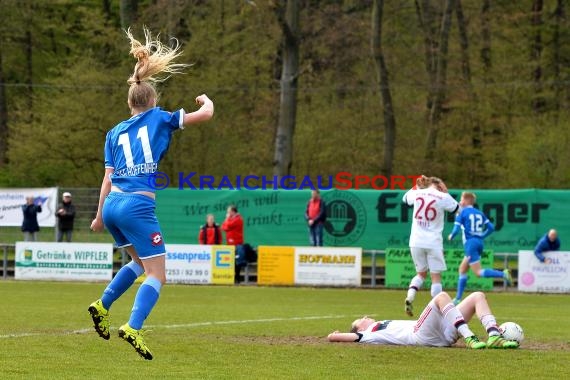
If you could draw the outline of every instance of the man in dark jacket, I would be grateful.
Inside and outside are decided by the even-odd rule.
[[[56,214],[58,221],[58,226],[57,241],[62,243],[64,235],[67,242],[71,242],[72,238],[73,226],[74,228],[75,208],[72,202],[72,198],[71,193],[67,192],[63,192],[63,201],[58,210]]]
[[[24,234],[24,241],[37,241],[37,232],[39,232],[39,226],[37,218],[37,213],[42,212],[41,203],[35,204],[33,195],[26,197],[26,204],[22,206],[23,216],[23,221],[21,229]]]
[[[326,216],[326,205],[320,196],[320,190],[316,189],[312,191],[311,197],[307,204],[305,215],[305,219],[307,220],[309,231],[310,242],[312,246],[323,246],[323,229]]]
[[[560,241],[558,237],[557,230],[552,229],[540,239],[535,248],[534,253],[537,258],[540,262],[548,264],[550,263],[550,259],[544,256],[543,252],[552,251],[558,251],[560,248]]]

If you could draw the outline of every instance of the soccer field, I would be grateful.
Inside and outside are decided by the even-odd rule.
[[[104,289],[104,284],[2,281],[0,291],[3,312],[0,324],[0,378],[64,378],[227,379],[311,379],[482,378],[520,379],[565,378],[569,369],[570,341],[568,296],[552,295],[526,295],[514,293],[492,293],[487,296],[499,322],[514,320],[524,327],[526,338],[519,350],[493,350],[471,351],[462,347],[442,348],[369,346],[354,344],[334,344],[326,342],[325,336],[334,329],[347,330],[352,320],[365,314],[381,319],[406,319],[401,303],[405,294],[403,290],[338,289],[198,286],[166,286],[155,309],[147,321],[147,341],[155,357],[152,361],[141,360],[132,347],[116,336],[116,328],[127,321],[137,285],[127,292],[111,309],[112,336],[110,341],[102,340],[93,330],[87,307]],[[419,305],[428,302],[429,293],[423,291],[415,302]],[[470,324],[480,336],[484,336],[479,322],[475,320]]]

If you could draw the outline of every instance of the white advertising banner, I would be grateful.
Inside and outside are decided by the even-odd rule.
[[[41,206],[42,210],[37,216],[40,227],[54,227],[56,224],[56,218],[55,213],[58,201],[57,196],[57,188],[5,188],[0,190],[0,226],[22,226],[23,218],[22,206],[26,204],[26,197],[30,196],[34,198],[34,203]]]
[[[362,248],[324,247],[295,247],[294,268],[294,283],[301,285],[319,285],[342,286],[361,286],[361,272]]]
[[[207,245],[166,244],[166,275],[167,283],[202,284],[234,284],[234,246]]]
[[[570,293],[570,252],[562,252],[558,251],[546,252],[543,255],[551,261],[548,263],[541,263],[535,256],[533,251],[519,251],[518,256],[518,290],[525,292],[558,293]]]
[[[35,242],[16,242],[15,275],[15,280],[50,280],[73,281],[108,281],[112,279],[113,253],[113,244],[95,243],[57,243]]]

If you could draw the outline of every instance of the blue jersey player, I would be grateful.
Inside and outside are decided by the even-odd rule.
[[[456,218],[453,229],[448,238],[450,241],[457,235],[460,230],[463,230],[463,236],[465,256],[459,267],[459,276],[457,290],[457,294],[453,303],[458,304],[462,297],[466,286],[468,277],[467,274],[469,266],[478,277],[493,278],[504,278],[509,285],[512,279],[507,268],[504,271],[482,268],[480,261],[481,255],[483,251],[483,240],[494,231],[494,226],[488,218],[479,210],[474,207],[476,199],[476,194],[469,192],[463,192],[461,198],[460,203],[462,209]]]
[[[166,280],[165,267],[165,247],[160,227],[155,214],[155,177],[160,161],[168,149],[173,133],[185,126],[208,120],[213,116],[214,107],[212,101],[204,94],[195,99],[200,108],[196,112],[186,113],[183,109],[173,112],[167,112],[156,106],[157,93],[153,83],[160,79],[155,76],[161,73],[172,74],[179,73],[185,65],[172,63],[181,53],[178,45],[173,48],[163,45],[145,29],[145,45],[139,42],[127,31],[131,46],[131,54],[138,59],[133,73],[129,80],[128,104],[133,117],[121,122],[107,133],[105,145],[105,173],[103,178],[97,214],[91,225],[93,231],[102,231],[105,225],[120,248],[124,246],[133,260],[120,269],[104,291],[101,298],[90,305],[88,310],[93,320],[95,329],[102,338],[110,339],[109,309],[114,302],[128,289],[141,274],[146,273],[146,278],[137,292],[129,321],[118,329],[118,335],[132,345],[143,358],[151,361],[152,355],[144,341],[141,329],[145,320],[158,300],[161,289]]]

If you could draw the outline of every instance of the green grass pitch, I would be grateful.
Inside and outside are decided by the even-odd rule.
[[[0,300],[3,312],[0,321],[0,379],[42,378],[57,379],[98,378],[121,379],[335,379],[482,378],[519,379],[566,378],[570,351],[570,303],[567,295],[530,295],[514,293],[489,293],[488,297],[499,322],[514,321],[524,327],[526,338],[520,350],[492,350],[470,351],[462,347],[444,348],[398,347],[329,343],[324,338],[333,330],[347,330],[352,320],[365,314],[381,319],[405,319],[402,303],[406,291],[359,289],[193,286],[166,285],[156,307],[146,323],[148,344],[156,358],[150,362],[140,359],[131,346],[118,338],[116,328],[127,321],[137,285],[128,291],[111,309],[112,336],[110,342],[99,338],[92,328],[87,306],[101,294],[105,284],[1,281]],[[428,301],[429,295],[425,290],[418,296],[416,308]],[[480,336],[484,336],[480,323],[476,319],[469,324]]]

